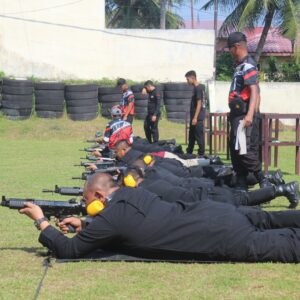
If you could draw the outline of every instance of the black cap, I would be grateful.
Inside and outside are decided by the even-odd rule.
[[[117,86],[119,87],[125,84],[126,84],[126,80],[123,78],[119,78],[117,81]]]
[[[236,43],[243,42],[247,42],[247,38],[246,38],[245,34],[244,34],[241,32],[234,32],[230,34],[228,38],[227,43],[228,48],[230,48],[236,44]]]

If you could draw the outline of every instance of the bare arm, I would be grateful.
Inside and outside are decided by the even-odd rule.
[[[258,93],[258,89],[257,85],[253,85],[249,86],[251,91],[250,102],[248,112],[244,119],[244,127],[248,127],[252,124],[253,118],[256,108],[258,100],[259,95]]]

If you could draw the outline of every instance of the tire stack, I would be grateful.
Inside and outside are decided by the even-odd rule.
[[[164,101],[166,109],[167,115],[167,119],[170,121],[180,123],[185,123],[186,115],[189,117],[191,98],[193,94],[193,88],[186,83],[164,83]]]
[[[33,84],[31,80],[16,80],[4,78],[2,88],[2,111],[9,119],[16,120],[21,120],[28,119],[31,115],[33,104]]]
[[[91,120],[96,118],[98,114],[98,86],[93,84],[88,84],[84,85],[65,85],[65,95],[67,112],[68,116],[71,120],[78,121],[86,121]]]
[[[134,94],[135,100],[135,113],[134,115],[136,119],[140,119],[144,120],[147,114],[148,98],[148,94],[142,94],[142,90],[144,87],[144,85],[140,84],[136,84],[138,85],[133,85],[132,84],[131,89]]]
[[[58,118],[62,117],[64,109],[64,83],[54,82],[39,82],[35,84],[35,107],[36,115],[41,118]]]
[[[119,89],[120,88],[112,87],[99,87],[99,101],[101,105],[101,115],[106,118],[111,118],[111,112],[110,114],[111,108],[115,105],[119,105],[122,97],[122,95]]]

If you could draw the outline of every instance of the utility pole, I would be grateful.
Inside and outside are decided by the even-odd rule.
[[[194,28],[194,0],[191,0],[191,26],[193,30]]]
[[[215,35],[214,52],[214,66],[213,64],[214,70],[213,79],[216,80],[216,65],[217,53],[217,49],[218,31],[218,0],[214,0],[214,31]]]

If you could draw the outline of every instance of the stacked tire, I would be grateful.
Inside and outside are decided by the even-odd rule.
[[[167,119],[170,121],[180,123],[185,123],[187,116],[189,119],[190,106],[191,100],[193,93],[193,88],[186,83],[164,83],[164,101],[166,109],[167,115]]]
[[[122,95],[119,89],[120,88],[112,87],[99,87],[99,101],[101,105],[101,115],[106,118],[110,118],[111,116],[111,108],[115,105],[119,105]]]
[[[62,117],[64,109],[64,83],[54,82],[39,82],[35,84],[35,107],[36,115],[41,118],[58,118]]]
[[[84,85],[65,85],[65,91],[66,107],[68,116],[71,120],[78,121],[86,121],[94,119],[98,116],[98,86],[93,84],[88,84]]]
[[[2,110],[3,114],[7,116],[7,118],[14,120],[21,120],[28,119],[31,115],[33,104],[33,85],[32,81],[28,80],[16,80],[4,78],[2,88]]]
[[[144,85],[140,84],[136,84],[138,85],[133,85],[132,84],[131,89],[134,94],[135,100],[135,118],[144,120],[147,114],[148,98],[148,94],[143,94],[142,91],[143,87],[144,89]]]

